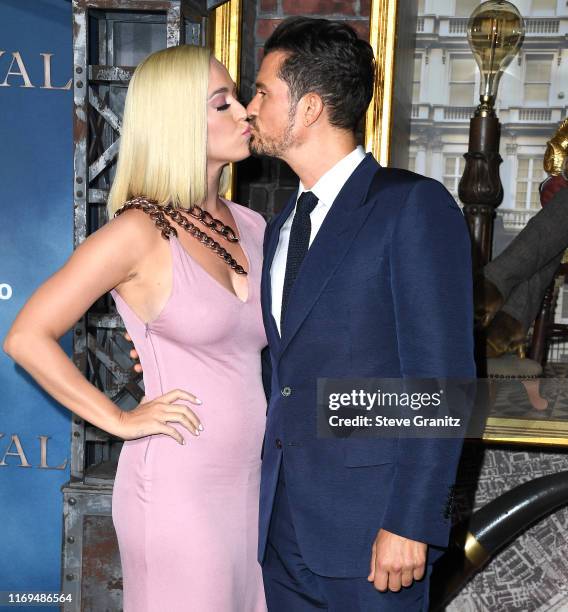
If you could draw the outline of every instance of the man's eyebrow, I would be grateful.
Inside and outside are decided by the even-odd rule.
[[[266,85],[263,83],[259,81],[258,80],[255,84],[255,86],[256,88],[267,89]]]

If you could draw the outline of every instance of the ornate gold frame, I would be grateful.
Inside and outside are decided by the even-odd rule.
[[[211,30],[212,50],[216,58],[226,66],[233,80],[239,87],[240,71],[241,27],[242,11],[242,0],[230,0],[214,10],[211,17],[212,26]],[[233,197],[235,186],[235,174],[234,164],[230,164],[230,177],[229,188],[225,195],[229,200]]]
[[[372,152],[381,165],[386,166],[390,162],[391,132],[394,100],[393,95],[395,72],[395,53],[397,33],[397,13],[399,6],[399,0],[372,0],[371,9],[369,41],[373,49],[377,65],[377,75],[373,98],[366,115],[365,134],[365,150]],[[528,446],[568,446],[568,423],[561,421],[544,421],[524,419],[488,417],[482,439],[486,443],[507,443]]]
[[[528,446],[568,446],[568,423],[564,421],[542,421],[527,419],[488,417],[482,440],[488,443],[517,444]]]
[[[367,151],[372,152],[381,165],[387,166],[390,160],[391,132],[394,99],[393,95],[395,72],[395,54],[397,31],[397,13],[399,6],[399,0],[372,0],[371,7],[369,40],[376,58],[377,72],[373,98],[366,115],[365,128],[365,146]],[[517,443],[527,445],[568,445],[568,423],[559,421],[549,422],[488,417],[483,439],[486,443]],[[228,69],[234,81],[239,85],[239,73],[241,38],[242,0],[229,0],[214,11],[211,16],[210,40],[214,54]],[[234,193],[235,175],[233,164],[231,164],[231,185],[226,195],[230,199]]]
[[[372,0],[370,23],[370,42],[377,61],[377,76],[373,98],[366,115],[365,130],[365,150],[372,152],[381,165],[388,165],[390,156],[390,145],[393,99],[395,53],[398,0]],[[239,72],[241,36],[242,0],[230,0],[213,11],[211,28],[212,47],[214,54],[228,69],[234,81],[239,85]],[[229,199],[234,190],[235,172],[231,164],[231,187],[227,193]]]
[[[367,151],[372,152],[379,163],[384,166],[388,165],[390,158],[390,144],[393,106],[393,95],[397,20],[398,0],[371,0],[370,33],[369,41],[372,47],[376,59],[377,71],[373,98],[366,115],[365,130],[365,146]]]

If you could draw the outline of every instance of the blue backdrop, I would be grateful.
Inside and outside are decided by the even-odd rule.
[[[0,201],[2,214],[0,226],[0,335],[2,339],[18,311],[37,286],[65,262],[72,249],[72,93],[68,86],[72,73],[71,3],[65,0],[1,0],[0,5]],[[0,350],[0,490],[1,510],[0,533],[0,590],[35,590],[60,592],[62,507],[61,485],[69,479],[70,439],[70,413],[51,400]],[[41,465],[41,444],[47,447],[46,461]],[[70,339],[62,340],[66,350],[70,350]]]

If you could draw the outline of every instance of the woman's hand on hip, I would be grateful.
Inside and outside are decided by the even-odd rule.
[[[168,425],[169,422],[176,422],[182,425],[195,436],[199,436],[203,428],[199,418],[191,409],[181,404],[175,403],[180,400],[184,400],[196,405],[203,404],[195,395],[179,389],[175,389],[147,403],[144,399],[134,410],[124,411],[121,415],[119,436],[126,440],[134,439],[155,434],[162,434],[169,435],[181,444],[185,444],[185,440],[175,428]]]

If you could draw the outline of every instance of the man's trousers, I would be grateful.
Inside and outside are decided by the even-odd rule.
[[[289,506],[284,474],[283,457],[280,469],[278,483],[268,536],[267,548],[262,568],[268,607],[269,612],[310,612],[314,610],[327,610],[334,612],[426,612],[428,608],[428,589],[432,566],[427,566],[424,579],[415,582],[409,587],[404,587],[398,592],[378,592],[367,577],[349,578],[337,578],[321,576],[314,573],[304,563],[296,537]],[[369,563],[372,543],[369,541]]]

